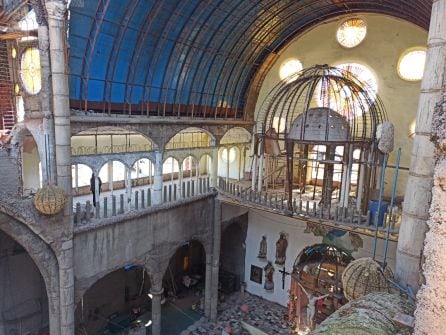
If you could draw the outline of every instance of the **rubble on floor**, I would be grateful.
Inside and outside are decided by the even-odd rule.
[[[245,292],[243,299],[238,291],[230,296],[226,296],[225,301],[219,303],[218,310],[218,318],[216,322],[212,322],[203,317],[185,330],[180,333],[180,335],[221,335],[224,329],[229,326],[232,331],[228,334],[237,335],[249,335],[249,332],[242,327],[242,321],[262,331],[267,334],[293,334],[290,329],[287,319],[288,312],[286,308],[278,304],[263,299]],[[247,310],[247,312],[241,310]]]

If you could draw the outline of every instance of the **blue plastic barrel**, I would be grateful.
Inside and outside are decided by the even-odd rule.
[[[369,202],[370,218],[370,223],[371,225],[375,225],[375,221],[374,221],[376,213],[378,209],[378,201],[372,200]],[[378,217],[378,227],[382,227],[384,222],[384,215],[386,212],[388,207],[388,203],[382,200],[381,204]]]

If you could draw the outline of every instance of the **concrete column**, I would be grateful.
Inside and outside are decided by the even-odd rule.
[[[131,207],[131,200],[132,186],[131,169],[126,166],[125,169],[125,176],[126,180],[125,183],[126,187],[125,191],[126,195],[126,202],[125,207],[128,211]]]
[[[180,199],[182,198],[182,191],[183,173],[183,164],[179,164],[179,172],[178,179],[177,198]]]
[[[75,331],[74,322],[74,313],[75,309],[74,300],[74,278],[73,255],[73,241],[70,239],[62,242],[58,258],[59,268],[60,301],[60,324],[61,328],[60,333],[62,335],[74,335]]]
[[[67,335],[74,335],[74,283],[73,252],[72,231],[73,227],[72,214],[72,204],[71,153],[71,137],[68,80],[66,70],[66,15],[67,9],[65,1],[45,1],[48,17],[48,29],[51,71],[52,96],[55,133],[55,161],[57,176],[57,185],[64,190],[67,198],[62,219],[66,226],[65,236],[66,240],[61,242],[61,247],[58,253],[60,301],[60,334]]]
[[[109,186],[109,190],[113,196],[113,162],[108,162],[107,165],[108,172]]]
[[[57,184],[55,149],[55,134],[54,117],[51,108],[50,96],[51,90],[51,83],[50,76],[51,74],[49,48],[49,30],[46,22],[44,21],[39,22],[38,35],[42,80],[42,86],[39,94],[43,116],[43,131],[45,142],[45,159],[41,159],[42,167],[42,178],[43,185],[48,184]]]
[[[227,185],[229,183],[230,173],[230,146],[227,146],[226,149],[226,181]]]
[[[402,222],[399,234],[396,263],[396,277],[403,286],[409,285],[416,291],[420,286],[421,255],[428,216],[433,178],[434,156],[434,147],[430,141],[432,117],[435,106],[440,100],[442,84],[442,80],[444,73],[446,54],[446,0],[434,0],[432,10],[428,41],[428,49],[417,114],[415,134],[409,175],[404,200]]]
[[[150,289],[150,293],[152,294],[152,326],[151,325],[152,329],[151,335],[160,335],[161,333],[161,305],[162,295],[164,291],[164,290],[161,286],[157,287],[155,285]]]
[[[211,320],[216,320],[217,316],[218,296],[219,272],[219,259],[220,255],[221,233],[221,203],[219,199],[214,198],[213,229],[213,234],[212,241],[213,239],[212,258],[211,289],[211,293],[210,316]]]
[[[162,203],[162,198],[163,176],[163,155],[162,151],[158,150],[156,151],[155,152],[155,169],[153,185],[152,199],[153,205],[157,205]]]
[[[204,309],[204,313],[207,318],[211,318],[211,302],[212,296],[211,298],[212,287],[211,289],[212,283],[212,255],[208,252],[206,255],[206,261],[205,286]]]
[[[218,171],[218,149],[219,148],[216,147],[212,148],[212,160],[211,164],[210,183],[210,187],[217,187]]]
[[[66,70],[66,29],[65,18],[67,10],[65,2],[61,1],[47,1],[45,4],[47,9],[48,15],[49,42],[50,48],[51,73],[53,100],[53,110],[55,129],[55,142],[57,183],[65,192],[67,200],[64,210],[64,216],[70,216],[72,211],[72,199],[71,190],[72,186],[71,167],[71,137],[70,118],[69,101],[68,78]]]

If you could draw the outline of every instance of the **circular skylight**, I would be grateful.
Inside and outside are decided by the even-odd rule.
[[[421,80],[423,75],[426,56],[426,48],[417,48],[415,49],[410,49],[403,53],[399,60],[398,65],[398,73],[401,78],[408,81],[417,81]]]
[[[354,19],[349,19],[343,22],[339,27],[337,31],[337,35],[336,36],[339,43],[344,47],[348,48],[352,48],[360,44],[365,38],[367,31],[367,26],[365,21],[357,18],[352,18]]]
[[[295,75],[302,70],[303,66],[301,62],[297,59],[290,59],[286,61],[280,66],[279,72],[279,76],[281,80],[285,80],[289,83],[297,79],[299,77]]]

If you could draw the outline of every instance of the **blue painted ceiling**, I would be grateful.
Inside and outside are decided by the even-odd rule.
[[[256,73],[268,55],[279,52],[289,41],[305,30],[325,20],[341,15],[363,12],[381,13],[407,20],[428,29],[432,1],[364,0],[178,0],[87,0],[82,2],[82,6],[70,8],[69,36],[70,54],[69,60],[71,105],[75,108],[90,109],[106,112],[135,113],[166,116],[170,115],[183,116],[246,118],[246,101],[248,89]]]

